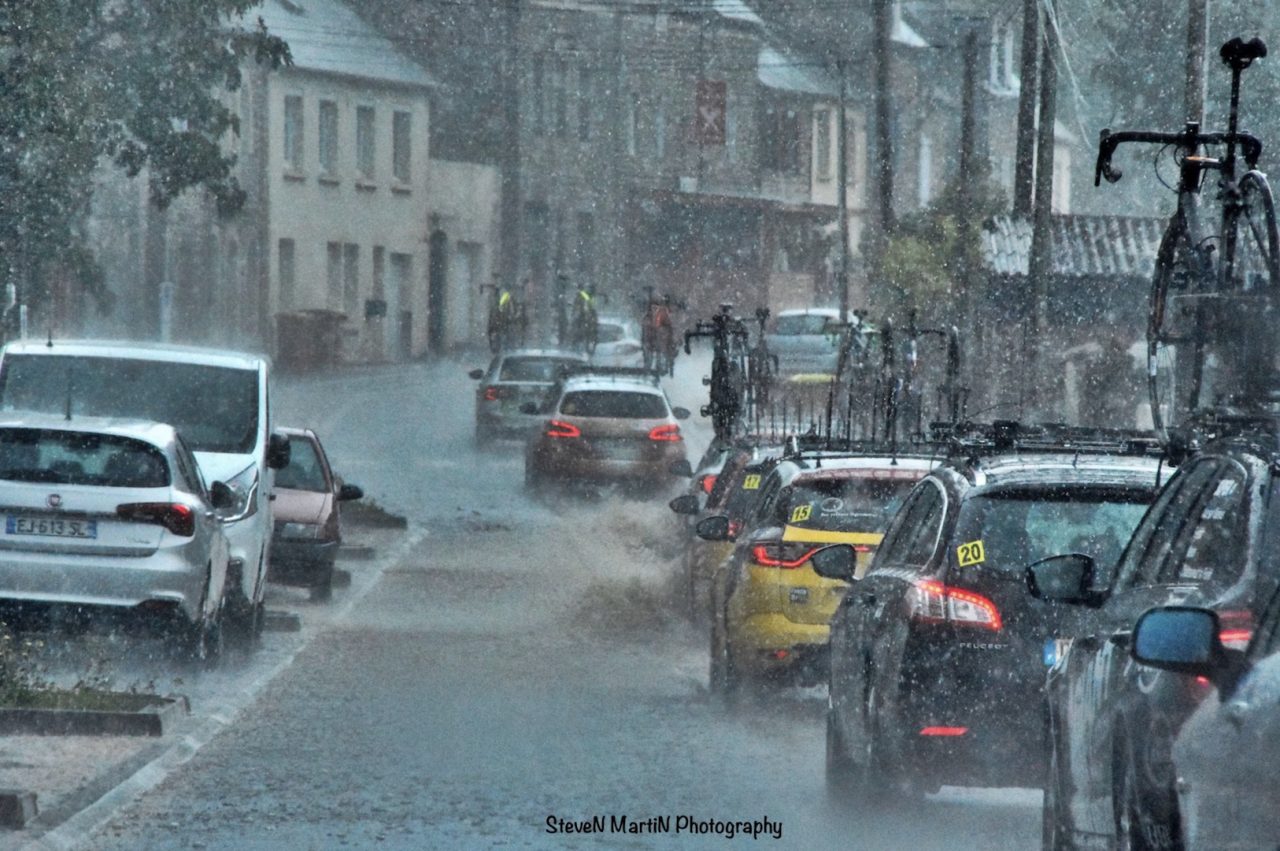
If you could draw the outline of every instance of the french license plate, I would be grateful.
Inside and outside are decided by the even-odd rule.
[[[595,447],[600,455],[611,460],[633,461],[643,459],[645,446],[634,440],[609,440],[596,442]]]
[[[97,537],[96,521],[91,520],[60,518],[40,518],[9,515],[6,519],[6,533],[10,535],[22,535],[93,539]]]

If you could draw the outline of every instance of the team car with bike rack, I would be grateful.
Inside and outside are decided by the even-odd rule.
[[[933,791],[942,785],[1039,786],[1044,778],[1044,729],[1042,707],[1045,650],[1059,633],[1062,609],[1029,595],[1023,580],[1025,567],[1038,558],[1066,551],[1091,553],[1101,562],[1116,558],[1154,495],[1160,470],[1159,447],[1151,434],[998,423],[988,427],[958,426],[934,436],[948,444],[948,461],[922,479],[896,514],[866,575],[856,580],[854,550],[845,544],[812,556],[820,576],[853,582],[832,619],[826,756],[828,787],[836,797],[858,803],[892,790]]]

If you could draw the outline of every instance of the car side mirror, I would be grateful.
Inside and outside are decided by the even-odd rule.
[[[1073,553],[1045,558],[1033,563],[1027,567],[1025,576],[1029,593],[1035,598],[1049,601],[1091,605],[1098,605],[1100,595],[1092,589],[1095,566],[1094,560],[1086,554]]]
[[[520,405],[519,409],[520,413],[528,415],[535,415],[539,412],[537,404],[532,402],[525,402]]]
[[[809,558],[815,572],[826,578],[852,582],[856,580],[856,569],[857,565],[856,552],[853,547],[847,544],[837,544],[820,549]]]
[[[338,501],[349,501],[362,499],[364,495],[363,489],[356,485],[343,483],[339,488],[337,494]]]
[[[1134,628],[1130,652],[1133,659],[1141,664],[1173,672],[1206,677],[1225,693],[1230,693],[1247,668],[1243,652],[1224,647],[1220,637],[1221,626],[1217,613],[1207,609],[1184,606],[1166,606],[1148,610],[1138,620]]]
[[[483,378],[485,373],[483,369],[477,368],[469,371],[468,374],[471,379],[475,380],[479,380]]]
[[[730,523],[729,518],[723,515],[713,515],[698,522],[695,528],[696,535],[703,540],[715,542],[722,542],[731,540],[730,533]]]
[[[686,420],[692,415],[688,408],[677,406],[671,408],[674,419],[681,420]]]
[[[273,433],[269,438],[266,461],[269,468],[278,470],[288,466],[291,456],[290,441],[285,435],[278,433]]]
[[[694,472],[690,463],[687,459],[679,459],[672,462],[668,467],[668,471],[671,475],[684,478],[691,478]]]
[[[232,507],[235,503],[235,496],[230,486],[221,481],[215,481],[210,485],[209,492],[209,501],[211,506],[216,510],[220,510]]]
[[[670,509],[675,513],[681,515],[697,515],[701,509],[699,498],[693,494],[683,494],[672,499],[668,504]]]

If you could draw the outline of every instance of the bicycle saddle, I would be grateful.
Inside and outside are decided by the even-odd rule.
[[[1267,53],[1267,48],[1264,42],[1259,38],[1255,37],[1246,42],[1236,36],[1220,47],[1220,56],[1224,63],[1234,68],[1247,68],[1254,60],[1265,57]]]

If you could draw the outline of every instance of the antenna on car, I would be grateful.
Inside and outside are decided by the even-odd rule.
[[[72,367],[69,362],[67,369],[65,410],[65,419],[69,422],[72,418]],[[52,342],[48,343],[51,347]]]
[[[53,348],[53,340],[52,327],[51,323],[48,327],[47,348]]]

